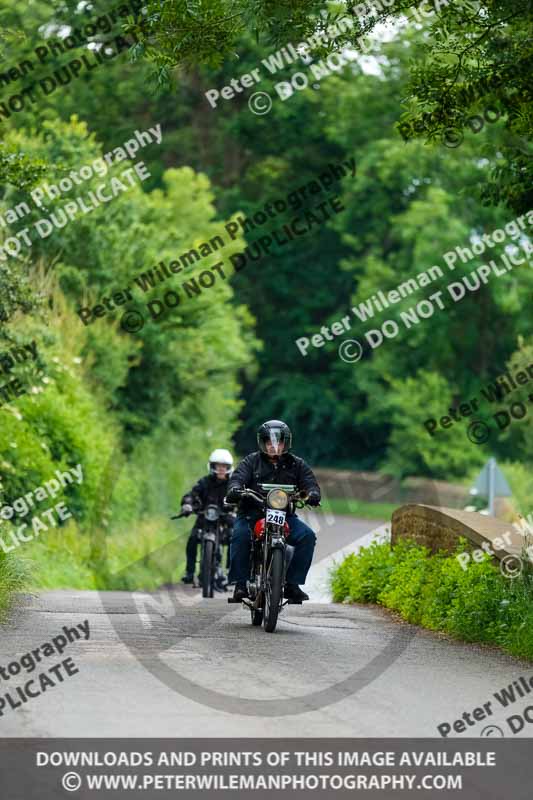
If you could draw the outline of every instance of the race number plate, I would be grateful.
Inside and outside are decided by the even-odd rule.
[[[271,523],[279,525],[283,525],[285,521],[286,516],[286,512],[278,510],[267,508],[267,514],[266,519],[267,523]]]

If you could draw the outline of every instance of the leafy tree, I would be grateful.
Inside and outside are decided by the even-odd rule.
[[[16,453],[28,453],[42,441],[48,455],[41,465],[36,460],[32,474],[37,483],[52,467],[75,459],[88,466],[91,503],[82,506],[87,515],[106,460],[114,452],[128,452],[134,474],[124,488],[124,496],[135,495],[129,514],[153,513],[156,499],[172,509],[179,489],[175,483],[189,480],[188,469],[204,469],[205,453],[215,442],[228,444],[240,409],[238,371],[252,372],[255,343],[252,318],[243,305],[231,307],[232,289],[226,279],[198,296],[185,297],[183,290],[179,309],[172,309],[161,322],[151,321],[145,304],[220,260],[230,276],[229,256],[244,245],[240,238],[149,294],[136,287],[131,305],[143,310],[147,325],[135,336],[120,330],[116,316],[95,320],[91,326],[84,326],[75,311],[82,304],[94,305],[103,297],[134,283],[134,277],[163,260],[170,261],[199,243],[225,233],[222,221],[217,220],[209,180],[187,168],[165,173],[165,191],[143,192],[139,185],[41,239],[35,233],[34,222],[62,210],[67,194],[36,209],[26,191],[11,189],[9,204],[27,200],[32,210],[11,232],[23,225],[31,229],[33,245],[21,261],[13,257],[8,263],[12,276],[28,269],[28,263],[41,266],[41,272],[30,272],[30,280],[36,292],[48,295],[41,316],[14,314],[1,331],[3,346],[33,337],[38,342],[40,358],[36,397],[20,398],[21,421],[9,404],[0,408],[0,414],[12,423],[3,427],[0,448],[10,466],[5,488],[11,497],[17,489],[10,480],[28,480],[26,461],[18,463]],[[61,122],[45,123],[40,135],[19,130],[9,132],[9,142],[55,166],[47,179],[56,181],[71,170],[102,156],[102,148],[82,121]],[[84,195],[103,179],[95,176],[84,185]],[[124,163],[114,166],[106,178],[121,174]],[[41,380],[50,384],[42,394]]]
[[[527,369],[533,367],[533,341],[521,335],[518,338],[518,349],[513,352],[506,365],[506,370],[501,370],[500,374],[508,374],[514,379],[519,373],[523,373],[516,388],[506,379],[506,384],[511,390],[508,394],[503,391],[499,401],[494,402],[491,408],[492,427],[501,426],[501,439],[506,442],[509,451],[517,461],[530,462],[533,451],[533,416],[532,411],[533,381]],[[495,419],[496,414],[500,415]]]
[[[417,64],[426,64],[430,75],[438,25],[461,34],[445,7],[422,27],[415,21],[391,43],[375,42],[373,75],[359,62],[281,103],[273,87],[304,65],[289,65],[260,84],[275,99],[271,113],[262,118],[249,113],[246,92],[212,110],[202,93],[256,67],[270,50],[322,30],[347,11],[331,4],[326,17],[318,3],[234,4],[227,34],[217,27],[218,54],[213,51],[213,35],[199,38],[207,5],[163,2],[150,4],[150,21],[137,30],[149,57],[130,63],[127,53],[80,77],[3,125],[7,145],[28,158],[48,164],[45,179],[52,182],[130,137],[133,131],[161,122],[164,142],[143,152],[153,177],[139,188],[33,245],[33,258],[52,266],[70,303],[90,305],[140,272],[190,247],[191,238],[213,236],[233,214],[251,216],[266,204],[309,182],[329,164],[356,157],[358,177],[333,185],[331,193],[341,194],[346,210],[315,232],[250,264],[230,280],[195,298],[133,338],[102,319],[88,328],[84,353],[133,450],[162,420],[182,440],[192,416],[196,430],[232,431],[239,408],[237,385],[244,384],[238,448],[245,451],[254,444],[253,431],[262,417],[285,416],[298,434],[298,450],[316,463],[376,468],[387,460],[403,463],[431,474],[443,474],[445,457],[419,450],[416,436],[393,436],[402,415],[387,402],[398,380],[416,380],[421,371],[442,376],[454,403],[476,392],[496,363],[503,365],[515,348],[517,333],[527,335],[527,319],[520,312],[531,283],[527,274],[511,274],[368,355],[357,365],[344,364],[336,354],[340,338],[302,357],[293,342],[349,314],[355,339],[366,330],[349,309],[379,290],[387,291],[436,263],[446,270],[441,283],[454,277],[441,260],[445,252],[507,222],[511,215],[502,206],[482,207],[474,193],[508,162],[505,147],[518,141],[508,126],[509,114],[477,135],[467,127],[463,144],[455,150],[436,145],[438,113],[430,117],[440,99],[411,94]],[[16,0],[5,0],[10,25],[23,22],[26,38],[8,57],[16,62],[42,42],[46,24],[79,26],[90,18],[75,1],[55,9],[37,1],[31,29]],[[359,18],[334,44],[345,44],[401,10],[412,16],[413,3],[396,3],[387,13]],[[248,371],[251,317],[241,306],[249,307],[263,343],[256,375]],[[147,91],[152,62],[175,74],[177,84]],[[394,128],[407,119],[419,121],[415,133],[431,140],[404,143]],[[207,421],[213,411],[211,385],[229,413],[214,429]],[[43,67],[50,72],[86,51],[82,47],[50,58]],[[466,113],[478,111],[498,91],[504,100],[519,93],[496,85],[479,106],[463,103]],[[227,4],[209,3],[209,21],[225,26]],[[5,208],[26,197],[24,186],[3,188]],[[254,242],[266,229],[249,229],[235,243],[236,250]],[[519,17],[499,25],[505,35],[518,33]],[[189,195],[200,197],[190,218],[175,209],[190,208]],[[135,296],[139,311],[159,293]],[[512,457],[510,445],[501,438],[498,456]],[[421,292],[393,310],[397,314],[425,295]],[[316,61],[332,49],[323,43],[312,52]],[[109,7],[98,0],[90,16],[107,13]],[[400,97],[408,98],[409,116],[401,119]],[[221,344],[213,332],[227,328],[232,334]],[[458,452],[451,460],[458,475],[463,463]],[[92,38],[99,43],[117,34],[115,30]],[[456,266],[456,279],[475,264]],[[465,90],[468,83],[450,88],[450,97]],[[21,80],[5,91],[18,91],[25,83]],[[284,216],[271,222],[271,229],[291,217]],[[523,171],[517,170],[517,197]],[[209,189],[198,172],[208,175]],[[232,54],[239,50],[238,70]],[[154,382],[144,380],[149,368]],[[222,372],[232,373],[225,385]]]
[[[439,420],[454,403],[453,391],[444,377],[437,373],[421,370],[405,380],[392,380],[383,403],[390,415],[392,429],[387,455],[387,470],[399,478],[414,475],[428,474],[433,477],[450,479],[462,477],[473,469],[482,465],[486,457],[479,448],[467,446],[466,427],[471,419],[466,418],[446,430],[440,427],[431,434],[422,423],[430,419]]]
[[[400,127],[406,136],[422,136],[431,141],[439,141],[449,129],[464,130],[470,117],[496,104],[505,119],[505,129],[498,161],[485,194],[495,203],[502,201],[521,214],[531,206],[532,151],[528,142],[533,120],[531,80],[533,18],[531,0],[517,0],[511,7],[500,0],[468,0],[458,3],[434,0],[435,15],[423,26],[427,29],[419,47],[413,47],[411,78],[405,100],[408,109]],[[414,16],[419,3],[396,0],[384,11],[378,11],[369,3],[346,7],[333,4],[325,11],[320,0],[274,0],[192,3],[181,0],[150,0],[147,25],[138,31],[143,43],[142,51],[160,67],[160,78],[167,78],[171,66],[203,63],[213,67],[220,66],[223,56],[235,60],[245,33],[253,34],[266,45],[276,48],[291,42],[303,41],[314,35],[327,34],[341,17],[351,22],[340,36],[336,34],[314,48],[316,58],[345,44],[360,49],[362,36],[375,31],[378,25]]]

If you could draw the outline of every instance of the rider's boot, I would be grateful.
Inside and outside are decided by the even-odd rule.
[[[235,587],[233,599],[238,602],[245,598],[249,596],[247,587],[245,583],[238,582]]]
[[[304,592],[300,588],[297,584],[293,584],[287,583],[284,590],[284,597],[288,600],[296,603],[300,603],[303,601],[309,600],[309,596]]]
[[[182,582],[185,584],[192,584],[194,580],[194,576],[192,573],[186,572],[184,576],[182,578]]]
[[[218,567],[215,578],[215,590],[222,592],[227,590],[227,580],[225,575],[223,571]]]

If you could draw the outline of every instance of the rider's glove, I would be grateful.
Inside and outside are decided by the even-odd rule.
[[[187,503],[182,505],[181,510],[181,511],[184,515],[189,516],[193,511],[193,506]]]
[[[319,492],[315,490],[311,490],[308,494],[308,498],[307,501],[308,505],[313,506],[319,506],[321,497]]]
[[[237,504],[240,500],[244,490],[236,487],[231,488],[226,497],[225,500],[228,504]]]

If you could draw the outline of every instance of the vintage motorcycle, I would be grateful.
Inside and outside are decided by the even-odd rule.
[[[193,513],[197,514],[199,518],[197,537],[201,544],[200,579],[202,590],[202,596],[206,598],[213,598],[215,589],[219,591],[226,591],[226,583],[222,567],[222,545],[229,545],[229,534],[235,515],[232,507],[228,506],[223,511],[215,504],[209,504],[203,509],[197,505],[193,506]],[[178,519],[188,515],[183,512],[170,518]]]
[[[279,613],[286,604],[293,601],[285,600],[283,594],[286,575],[293,549],[285,542],[290,533],[286,517],[294,512],[296,508],[304,508],[305,498],[294,485],[274,484],[260,484],[261,494],[250,489],[241,490],[240,497],[253,499],[264,513],[251,531],[250,570],[247,583],[249,598],[239,601],[229,598],[228,603],[241,602],[250,609],[252,625],[257,626],[263,624],[266,632],[275,632]]]

